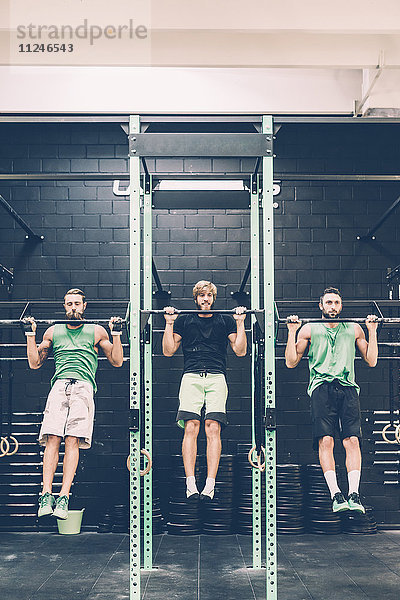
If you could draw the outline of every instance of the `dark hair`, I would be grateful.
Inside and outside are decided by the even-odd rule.
[[[64,302],[65,300],[66,295],[72,294],[81,295],[82,297],[83,302],[85,302],[85,293],[81,290],[77,288],[72,288],[65,293],[64,298]]]
[[[322,305],[323,299],[323,297],[327,294],[332,293],[338,295],[342,300],[342,296],[340,292],[337,288],[331,287],[329,287],[325,289],[320,297],[320,302]]]

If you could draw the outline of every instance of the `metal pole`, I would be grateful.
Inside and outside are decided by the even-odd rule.
[[[181,309],[175,309],[175,312],[181,314],[200,314],[198,313],[207,314],[235,314],[236,309],[219,309],[207,310],[185,309],[179,310]],[[165,310],[142,310],[141,313],[154,314],[165,314]],[[245,314],[263,314],[264,311],[262,309],[258,309],[250,310],[246,309]]]
[[[250,255],[251,277],[251,308],[259,310],[260,306],[260,245],[259,241],[260,229],[259,205],[260,201],[259,174],[252,177],[251,185],[250,224]],[[254,569],[260,569],[262,556],[262,486],[261,471],[258,469],[252,469],[252,525],[253,547],[253,561],[252,565]],[[253,402],[252,403],[252,447],[254,447],[256,442],[255,423],[255,406],[254,397],[255,391],[254,368],[255,357],[254,346],[255,340],[252,340],[253,344],[252,361],[252,386],[251,390]],[[253,314],[252,319],[252,325],[257,320]]]
[[[361,324],[365,324],[366,318],[360,318],[356,317],[352,318],[321,318],[323,317],[315,318],[305,318],[299,317],[299,321],[303,324],[310,323],[339,323],[352,322]],[[377,323],[386,324],[400,324],[400,317],[378,317],[376,320]],[[280,318],[277,320],[281,323],[287,323],[286,318]]]
[[[265,323],[265,396],[266,418],[266,441],[265,445],[266,457],[266,561],[266,596],[268,600],[277,600],[277,554],[276,521],[276,433],[274,420],[275,410],[275,371],[274,348],[274,247],[273,220],[273,159],[272,155],[263,158],[263,182],[262,186],[263,228],[264,291]],[[271,116],[263,116],[262,132],[273,137],[273,121]]]
[[[145,175],[143,185],[144,193],[143,226],[143,255],[144,299],[143,308],[152,310],[152,270],[153,265],[152,256],[152,188],[151,175]],[[144,361],[143,365],[144,371],[144,447],[152,456],[152,323],[151,315],[144,331]],[[152,570],[152,469],[148,474],[144,476],[144,496],[143,500],[144,506],[144,570]]]
[[[38,325],[45,325],[68,324],[77,327],[81,325],[88,324],[95,324],[108,325],[110,319],[85,319],[81,321],[80,320],[64,319],[35,319],[35,323]],[[16,325],[22,325],[22,319],[0,319],[0,325],[5,325],[9,326]],[[127,321],[123,320],[122,322],[124,323]]]
[[[141,560],[140,537],[140,402],[141,395],[140,350],[140,215],[140,158],[130,156],[130,163],[130,407],[131,415],[130,438],[130,600],[140,600],[140,574]],[[130,117],[129,128],[130,137],[140,130],[140,118],[136,115]]]
[[[5,209],[27,234],[25,237],[28,240],[35,240],[39,242],[44,240],[44,236],[42,235],[35,234],[33,230],[29,226],[18,214],[8,202],[4,198],[0,193],[0,203]]]

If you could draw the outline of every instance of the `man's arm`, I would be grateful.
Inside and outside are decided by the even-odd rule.
[[[289,368],[293,368],[297,366],[301,359],[311,339],[311,329],[309,324],[304,325],[300,330],[298,335],[297,344],[296,341],[296,332],[301,326],[301,322],[296,315],[292,315],[287,318],[288,336],[285,352],[285,356],[286,366]]]
[[[182,337],[178,334],[173,332],[174,322],[178,315],[175,311],[174,307],[164,307],[164,315],[166,323],[162,341],[163,354],[168,357],[173,356],[178,349],[181,343]]]
[[[38,346],[36,343],[36,332],[37,326],[32,316],[27,318],[23,319],[23,326],[27,342],[27,355],[29,367],[32,369],[39,369],[43,364],[47,358],[51,347],[52,347],[52,343],[54,327],[48,328],[44,334],[42,342]]]
[[[102,326],[98,325],[95,326],[95,344],[99,346],[112,366],[119,367],[123,366],[123,350],[121,342],[122,328],[121,319],[118,317],[111,317],[109,324],[112,339],[112,343],[110,342],[109,337],[106,331]]]
[[[365,323],[368,331],[368,343],[365,338],[365,335],[360,325],[355,324],[355,330],[356,344],[362,357],[370,367],[375,367],[377,363],[378,355],[377,332],[377,317],[374,315],[368,315]]]
[[[238,357],[242,357],[246,355],[247,347],[247,338],[245,330],[244,323],[246,316],[245,312],[246,308],[244,307],[237,307],[236,312],[233,316],[236,322],[237,329],[236,333],[231,333],[228,337],[231,347],[233,351]]]

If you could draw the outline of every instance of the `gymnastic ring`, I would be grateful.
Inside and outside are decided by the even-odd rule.
[[[400,423],[399,423],[396,428],[395,431],[395,437],[398,443],[400,444]]]
[[[252,458],[252,454],[256,449],[256,445],[254,445],[250,450],[248,454],[248,460],[252,467],[257,469],[261,472],[265,471],[265,449],[262,445],[261,448],[261,452],[263,453],[264,457],[264,461],[262,464],[261,462],[260,455],[257,456],[257,464],[253,462]]]
[[[0,457],[2,457],[8,454],[10,447],[10,445],[6,437],[1,437],[0,444],[0,450],[1,452]],[[6,446],[6,450],[4,452],[4,445]]]
[[[382,430],[381,434],[385,442],[392,444],[400,443],[400,441],[397,436],[397,432],[399,429],[400,425],[396,426],[395,427],[392,423],[388,423]],[[392,424],[395,429],[394,431],[395,439],[393,440],[389,440],[386,435],[386,431],[392,426]]]
[[[141,454],[142,454],[147,457],[148,462],[146,468],[142,470],[140,470],[140,475],[143,476],[144,476],[149,473],[152,467],[152,459],[149,453],[146,449],[141,449]]]
[[[7,456],[10,456],[15,455],[19,448],[19,443],[17,439],[13,436],[7,436],[13,443],[14,441],[15,446],[14,450],[12,452],[8,451],[7,454]]]
[[[140,471],[140,475],[143,476],[147,474],[150,470],[152,467],[152,460],[150,455],[148,451],[144,449],[141,449],[141,454],[145,455],[148,459],[148,463],[145,469],[141,470]],[[127,460],[127,467],[130,472],[130,455],[128,455]]]

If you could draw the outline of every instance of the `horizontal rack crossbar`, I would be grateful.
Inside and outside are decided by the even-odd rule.
[[[75,326],[78,326],[86,324],[108,324],[110,319],[90,319],[86,320],[56,319],[35,319],[35,323],[38,324],[52,325],[61,324],[67,324]],[[23,322],[19,319],[8,319],[0,320],[0,325],[21,325]],[[125,320],[122,320],[122,324],[126,322]]]
[[[353,322],[363,324],[365,324],[366,319],[364,318],[334,318],[300,318],[299,316],[299,321],[304,324],[311,323],[338,323]],[[391,317],[384,318],[380,317],[376,319],[376,322],[386,324],[400,324],[400,317]],[[277,320],[281,323],[291,323],[285,318],[280,318]]]
[[[170,313],[172,314],[236,314],[236,310],[234,309],[197,310],[195,309],[175,309],[175,313]],[[162,310],[141,310],[140,312],[143,314],[169,314]],[[265,310],[258,309],[248,310],[246,309],[242,314],[263,314]]]
[[[246,157],[272,156],[272,135],[260,133],[191,133],[136,133],[129,136],[129,151],[130,157]]]

